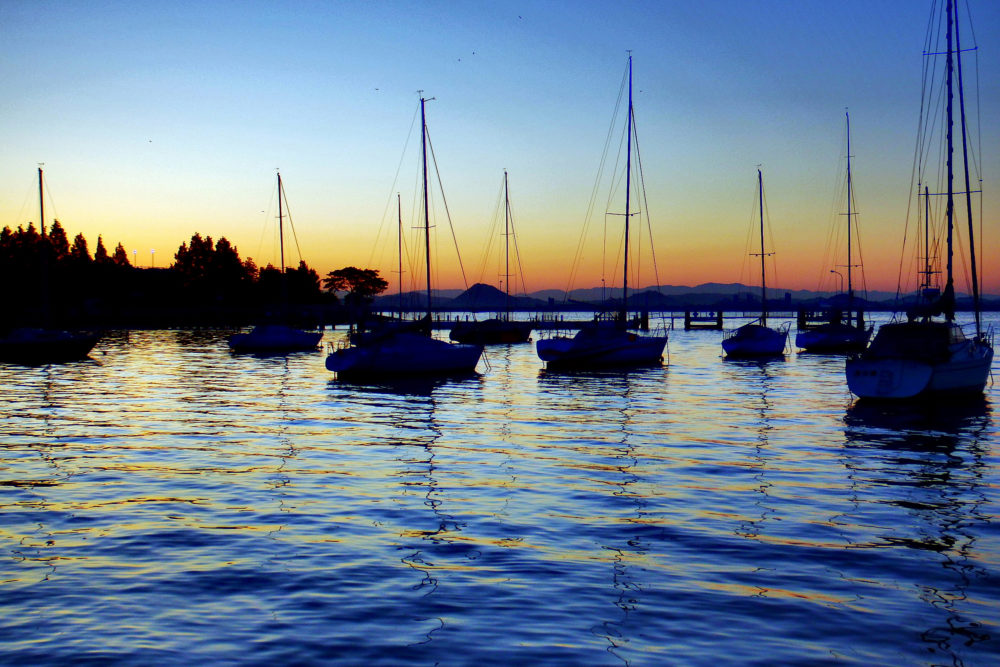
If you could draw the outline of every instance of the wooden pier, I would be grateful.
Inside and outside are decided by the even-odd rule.
[[[723,310],[702,312],[698,311],[685,311],[684,316],[684,330],[698,329],[715,330],[723,330]]]

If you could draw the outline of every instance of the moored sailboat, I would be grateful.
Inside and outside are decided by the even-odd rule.
[[[483,345],[451,343],[431,336],[432,311],[430,233],[430,224],[428,202],[427,131],[425,112],[425,98],[420,98],[421,125],[421,146],[426,282],[427,309],[424,321],[410,324],[396,323],[383,329],[351,337],[349,343],[333,349],[327,357],[325,363],[327,369],[336,373],[339,379],[347,380],[358,379],[467,374],[473,374],[483,352]]]
[[[511,223],[508,175],[505,169],[504,174],[504,257],[505,261],[504,284],[504,312],[496,317],[480,321],[459,322],[454,325],[449,335],[451,340],[463,343],[484,344],[527,343],[534,325],[530,322],[511,320],[510,287],[510,239],[513,233]]]
[[[296,329],[285,322],[281,321],[257,325],[250,332],[234,334],[228,340],[229,347],[236,353],[271,354],[279,354],[288,352],[314,350],[322,337],[322,332]],[[284,192],[280,171],[277,176],[279,219],[279,239],[281,279],[287,281],[285,270],[283,232],[284,210]],[[283,315],[287,320],[287,302],[282,303]]]
[[[761,315],[759,319],[727,332],[722,342],[722,347],[728,357],[732,358],[781,356],[784,352],[788,333],[788,325],[775,329],[767,326],[768,312],[767,308],[766,287],[765,258],[768,254],[765,250],[764,239],[764,213],[762,173],[758,168],[758,190],[760,225],[760,251],[759,255],[761,264]]]
[[[74,361],[86,359],[99,340],[99,334],[91,332],[62,330],[46,327],[16,327],[0,334],[0,362],[33,365]],[[39,166],[38,171],[39,205],[41,237],[47,244],[45,222],[43,170]],[[44,319],[48,319],[48,284],[43,286],[46,313]],[[47,275],[50,268],[47,264],[43,269],[43,275]]]
[[[956,0],[947,0],[945,9],[947,30],[945,52],[928,49],[924,56],[945,55],[945,130],[946,204],[947,239],[946,283],[944,290],[933,302],[920,304],[907,312],[907,321],[896,321],[882,326],[869,347],[860,354],[847,360],[845,369],[849,390],[862,399],[908,399],[929,396],[952,396],[982,393],[988,379],[994,354],[992,330],[982,331],[974,227],[972,212],[966,123],[957,6]],[[955,320],[955,293],[953,273],[953,248],[955,228],[955,193],[954,180],[954,99],[958,91],[962,149],[965,178],[965,201],[968,214],[969,234],[968,240],[976,334],[969,338]],[[932,94],[925,85],[925,94]]]
[[[656,365],[661,363],[668,340],[667,335],[644,335],[628,330],[628,315],[629,230],[631,211],[631,185],[632,141],[635,130],[632,94],[632,56],[628,56],[628,106],[626,131],[627,141],[625,191],[623,285],[621,306],[618,312],[609,318],[598,319],[586,325],[573,337],[561,336],[539,339],[536,344],[536,352],[549,370]]]
[[[847,208],[847,290],[844,308],[830,308],[827,313],[828,321],[822,324],[803,328],[801,318],[800,326],[795,339],[796,346],[808,352],[822,352],[827,353],[860,351],[867,345],[872,333],[872,326],[866,326],[862,310],[856,307],[854,290],[853,273],[854,268],[852,235],[854,220],[853,182],[851,168],[850,121],[849,113],[845,113],[847,128],[847,147],[846,194]]]

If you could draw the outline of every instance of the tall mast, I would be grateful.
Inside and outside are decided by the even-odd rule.
[[[954,208],[953,185],[954,176],[953,171],[953,42],[952,36],[954,20],[952,0],[947,1],[947,100],[946,109],[947,153],[946,157],[947,175],[947,202],[946,206],[947,226],[947,280],[945,290],[944,313],[947,321],[953,321],[954,317],[953,250],[953,224]]]
[[[848,322],[850,319],[853,302],[852,263],[852,185],[851,162],[850,137],[850,129],[849,112],[845,112],[847,125],[847,218],[848,224],[847,237],[848,265],[847,263],[848,289]]]
[[[622,326],[625,326],[627,318],[628,280],[629,236],[630,206],[631,151],[633,116],[632,85],[632,56],[629,52],[628,63],[628,91],[627,142],[626,183],[625,224],[622,307],[620,312]]]
[[[762,304],[761,325],[766,326],[767,311],[766,304],[766,285],[765,262],[764,231],[763,195],[762,178],[761,170],[758,167],[759,212],[760,214],[760,244],[762,296]]]
[[[961,60],[961,49],[959,35],[959,22],[955,16],[955,41],[956,61],[958,72],[958,85],[960,108],[960,116],[962,135],[963,163],[964,169],[966,202],[968,221],[973,298],[977,337],[981,332],[980,297],[975,246],[975,232],[973,220],[971,191],[968,161],[967,133]]]
[[[426,314],[428,326],[429,328],[432,316],[431,299],[431,265],[429,231],[428,189],[427,174],[427,132],[425,116],[425,98],[421,97],[422,154],[423,197],[425,220],[425,244],[427,309]]]
[[[925,203],[924,210],[924,248],[925,252],[924,281],[923,287],[926,289],[931,287],[931,261],[929,241],[930,240],[929,229],[930,225],[929,216],[929,187],[925,185],[924,190]],[[926,299],[926,290],[923,295]]]
[[[282,181],[279,171],[277,174],[278,195],[279,215],[279,241],[280,253],[281,273],[283,277],[285,273],[285,267],[283,241],[283,212],[282,203],[283,196]]]
[[[508,181],[508,173],[504,169],[505,212],[505,274],[504,278],[505,282],[505,309],[507,318],[509,321],[510,311],[510,293],[509,286],[510,278],[509,255],[509,246],[510,230],[509,226],[510,218],[510,211]]]
[[[402,291],[402,230],[401,207],[401,201],[400,194],[397,193],[398,226],[397,231],[398,272],[398,289],[399,317],[402,321],[403,306]]]
[[[39,197],[40,211],[40,230],[43,237],[46,235],[44,209],[43,180],[43,171],[40,166],[38,169]]]

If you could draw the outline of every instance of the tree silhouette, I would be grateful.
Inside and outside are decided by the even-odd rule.
[[[66,233],[58,219],[54,220],[47,233],[47,237],[51,248],[53,260],[60,261],[69,256],[70,247]]]
[[[119,242],[115,249],[114,253],[111,260],[116,266],[125,267],[130,267],[131,265],[126,251],[120,242]]]
[[[328,273],[323,282],[325,289],[329,292],[348,291],[345,301],[351,307],[358,308],[371,301],[373,297],[385,291],[388,287],[387,281],[380,277],[378,270],[366,269],[359,269],[353,266],[349,266]]]
[[[320,285],[320,279],[318,273],[309,267],[304,261],[300,260],[298,267],[294,269],[286,269],[286,273],[288,277],[290,295],[294,295],[296,301],[313,301],[321,294]]]
[[[72,245],[69,250],[69,257],[75,262],[83,264],[89,264],[92,260],[89,251],[87,242],[82,233],[76,235]]]
[[[111,261],[107,251],[103,243],[103,238],[99,234],[94,254],[94,261],[98,264],[107,264]]]

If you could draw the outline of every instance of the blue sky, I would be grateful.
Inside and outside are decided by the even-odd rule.
[[[226,237],[261,264],[273,260],[273,172],[280,166],[305,260],[323,273],[345,265],[375,263],[388,276],[396,251],[375,248],[390,199],[403,188],[404,209],[414,177],[408,160],[392,187],[420,91],[429,96],[428,123],[463,258],[479,257],[503,169],[508,169],[529,290],[565,286],[629,48],[634,55],[635,107],[661,282],[679,284],[739,281],[758,163],[764,167],[778,281],[790,287],[817,288],[837,178],[843,167],[844,107],[851,108],[855,175],[866,260],[873,265],[897,267],[919,108],[921,55],[931,2],[866,0],[783,2],[343,2],[34,2],[7,0],[0,6],[0,74],[7,94],[0,106],[0,226],[37,220],[36,166],[44,162],[54,211],[69,231],[135,250],[139,265],[163,264],[193,232]],[[1000,55],[991,36],[1000,35],[1000,2],[969,0],[979,41],[987,229],[997,219],[998,138]],[[441,239],[441,286],[460,286],[450,255]],[[895,288],[895,270],[869,281],[882,290]],[[600,268],[589,268],[576,286],[600,285]]]

